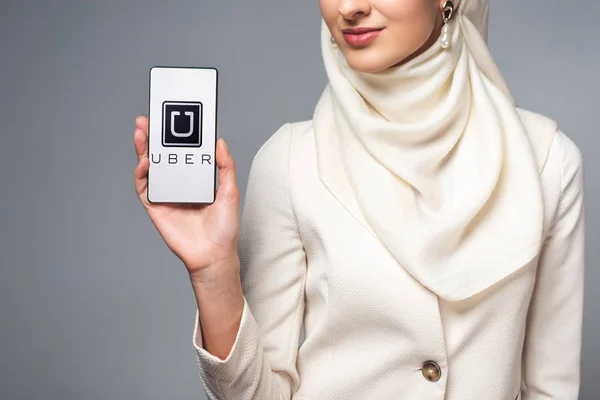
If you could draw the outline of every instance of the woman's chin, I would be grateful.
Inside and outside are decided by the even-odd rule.
[[[388,52],[383,51],[382,49],[370,48],[372,49],[365,48],[361,49],[348,49],[343,53],[350,68],[358,72],[367,73],[375,73],[380,72],[401,63],[404,57],[390,57]]]

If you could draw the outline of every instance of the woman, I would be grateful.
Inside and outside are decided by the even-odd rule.
[[[222,139],[218,141],[217,160],[221,182],[215,203],[207,207],[150,204],[146,201],[147,119],[138,116],[134,138],[139,160],[135,173],[136,192],[168,246],[181,258],[189,272],[198,307],[193,338],[202,380],[210,399],[233,400],[399,399],[576,400],[579,389],[584,257],[583,161],[578,147],[548,118],[517,108],[486,46],[488,0],[319,0],[322,14],[322,53],[329,80],[311,120],[285,124],[260,148],[252,164],[240,230],[238,226],[238,191],[235,180],[235,164]],[[298,349],[301,325],[307,338]]]

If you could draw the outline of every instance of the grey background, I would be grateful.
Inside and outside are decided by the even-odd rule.
[[[227,139],[238,165],[238,181],[243,194],[252,157],[265,140],[284,122],[308,119],[326,81],[318,43],[320,15],[317,1],[267,0],[121,1],[14,1],[0,1],[0,218],[0,399],[204,399],[204,391],[197,375],[192,336],[195,302],[185,268],[163,243],[134,194],[132,176],[136,161],[132,141],[135,115],[146,114],[149,66],[154,65],[216,66],[220,71],[219,135]],[[600,2],[593,0],[562,1],[506,0],[493,2],[489,44],[520,106],[551,116],[584,152],[586,171],[587,239],[586,301],[581,399],[594,400],[600,391],[600,359],[599,284],[599,224],[598,135],[598,104],[600,60]]]

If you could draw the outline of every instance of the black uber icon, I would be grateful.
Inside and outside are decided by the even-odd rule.
[[[202,122],[202,102],[164,101],[162,109],[163,114],[162,139],[162,145],[165,147],[201,147],[202,143],[201,120]]]

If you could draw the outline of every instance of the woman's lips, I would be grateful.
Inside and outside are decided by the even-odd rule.
[[[354,46],[361,46],[365,45],[369,43],[377,37],[382,29],[366,28],[358,28],[356,29],[351,29],[343,30],[343,36],[345,40],[349,45]]]

